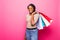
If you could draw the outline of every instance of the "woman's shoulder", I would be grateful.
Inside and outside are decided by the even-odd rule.
[[[26,14],[26,17],[30,16],[28,15],[30,14]]]
[[[39,16],[39,12],[36,12],[35,16]]]

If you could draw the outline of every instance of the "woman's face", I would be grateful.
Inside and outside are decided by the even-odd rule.
[[[31,14],[32,13],[34,9],[33,8],[32,6],[29,6],[28,10]]]

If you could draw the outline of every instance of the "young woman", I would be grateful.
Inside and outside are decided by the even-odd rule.
[[[38,40],[38,30],[36,24],[37,23],[39,14],[36,12],[36,8],[34,4],[29,4],[27,7],[27,8],[29,12],[26,17],[27,26],[26,29],[26,36],[27,40]]]

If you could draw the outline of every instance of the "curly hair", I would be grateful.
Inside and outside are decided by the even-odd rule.
[[[30,3],[32,4],[30,4],[26,7],[29,9],[29,6],[32,6],[34,10],[32,11],[34,12],[36,8],[34,4]]]

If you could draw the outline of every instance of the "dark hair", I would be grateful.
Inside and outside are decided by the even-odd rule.
[[[34,12],[36,8],[34,4],[30,3],[32,4],[30,4],[26,7],[29,9],[29,6],[32,6],[34,10],[32,11]]]

